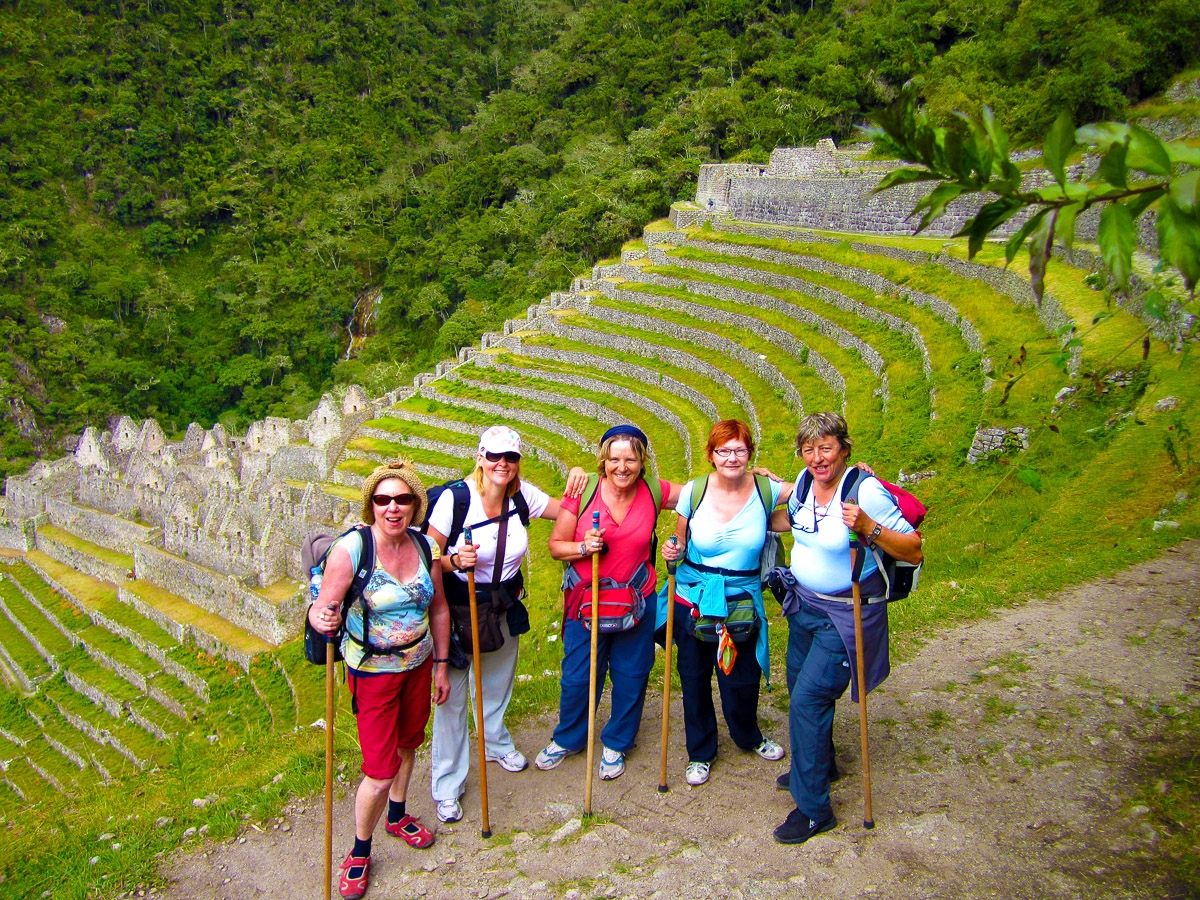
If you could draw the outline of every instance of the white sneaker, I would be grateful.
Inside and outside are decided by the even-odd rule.
[[[463,814],[461,806],[457,800],[451,799],[438,801],[436,813],[438,820],[444,823],[456,822],[462,819]]]
[[[501,757],[497,757],[492,760],[496,762],[505,770],[512,773],[521,772],[529,766],[526,757],[518,750],[514,749]]]
[[[566,757],[581,752],[577,750],[573,751],[562,747],[552,740],[535,758],[535,766],[541,770],[550,770],[556,768]]]
[[[621,776],[625,770],[624,753],[604,747],[599,768],[599,776],[601,780],[613,780]]]
[[[706,783],[710,775],[711,763],[703,762],[689,762],[687,767],[685,776],[687,784],[694,786],[698,786]]]
[[[785,751],[783,747],[775,741],[769,739],[765,739],[753,750],[763,758],[772,761],[776,761],[782,759],[785,755]]]

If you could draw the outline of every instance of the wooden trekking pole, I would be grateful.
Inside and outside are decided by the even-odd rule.
[[[677,560],[668,560],[666,564],[668,573],[668,598],[665,641],[663,704],[660,761],[660,782],[657,790],[662,793],[668,792],[667,777],[668,735],[672,654],[673,642],[673,629],[676,587],[676,577]],[[672,535],[667,543],[678,545],[677,537]]]
[[[326,635],[326,694],[325,717],[326,748],[325,787],[325,840],[324,853],[325,899],[330,900],[332,888],[333,791],[334,761],[334,706],[335,684],[335,662],[334,637]]]
[[[475,693],[475,711],[479,764],[479,775],[481,804],[482,838],[491,838],[489,815],[486,762],[486,740],[483,710],[483,692],[481,668],[480,637],[474,566],[467,570],[472,647],[472,663]],[[463,535],[467,544],[473,544],[470,527],[464,529]]]
[[[584,814],[590,816],[592,811],[592,798],[595,720],[596,716],[599,618],[598,610],[599,598],[599,552],[592,554],[592,579],[590,653],[587,763],[585,783],[585,801]],[[593,530],[599,531],[600,519],[600,510],[594,510],[592,516]]]
[[[856,673],[858,688],[859,716],[864,798],[864,829],[874,829],[870,773],[868,738],[867,691],[866,690],[861,590],[858,576],[857,557],[860,550],[856,533],[850,529],[850,548],[852,575],[852,592],[856,653]],[[853,503],[848,498],[844,503]]]

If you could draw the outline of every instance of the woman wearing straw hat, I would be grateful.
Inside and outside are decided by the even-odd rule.
[[[406,809],[407,791],[418,747],[422,744],[433,698],[438,705],[446,701],[450,690],[446,666],[449,647],[449,615],[443,591],[437,544],[429,540],[433,565],[427,569],[416,542],[428,539],[409,528],[424,520],[428,500],[422,482],[408,463],[400,462],[376,468],[362,484],[362,526],[346,533],[329,549],[320,593],[309,614],[312,627],[329,636],[338,631],[342,603],[369,543],[374,553],[374,569],[360,600],[348,607],[342,645],[363,758],[363,779],[358,788],[355,805],[355,844],[341,865],[340,894],[350,900],[366,895],[372,836],[381,815],[387,810],[386,831],[419,850],[431,846],[435,836]],[[364,604],[368,626],[364,629]]]
[[[521,565],[529,549],[528,533],[516,507],[522,500],[530,518],[557,519],[560,502],[520,477],[522,451],[520,435],[507,425],[494,425],[483,432],[479,441],[475,470],[465,480],[470,499],[463,524],[471,529],[472,543],[461,537],[441,561],[449,604],[468,604],[467,570],[474,570],[477,596],[488,611],[506,610],[494,622],[503,640],[497,649],[480,653],[483,717],[486,757],[510,772],[520,772],[528,766],[526,758],[516,747],[503,719],[513,692],[518,653],[518,636],[529,630],[528,614],[523,604],[524,588]],[[435,709],[431,753],[432,792],[440,822],[454,822],[462,818],[461,798],[469,769],[468,698],[471,668],[449,670],[451,692],[449,701]],[[429,514],[429,534],[445,552],[448,537],[453,529],[454,492],[444,491]],[[582,469],[575,469],[568,480],[567,495],[577,495],[587,479]]]

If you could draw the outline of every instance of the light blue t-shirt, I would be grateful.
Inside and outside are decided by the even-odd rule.
[[[681,517],[690,518],[690,534],[687,558],[707,566],[733,570],[758,570],[760,554],[767,534],[767,515],[756,489],[752,491],[744,506],[732,519],[725,523],[716,523],[714,506],[703,498],[695,515],[691,507],[692,481],[683,487],[676,509]],[[777,502],[783,484],[771,481],[772,507]],[[676,592],[685,599],[690,599],[685,587],[680,586]]]
[[[832,594],[847,591],[851,588],[851,567],[849,547],[849,530],[842,521],[841,486],[851,469],[846,470],[827,509],[817,505],[811,484],[802,506],[798,502],[801,480],[807,470],[802,470],[795,481],[795,490],[788,506],[795,543],[792,553],[790,569],[800,584],[814,592]],[[859,504],[871,519],[887,528],[904,533],[913,532],[913,528],[903,517],[893,497],[877,478],[860,474]],[[863,581],[878,569],[873,554],[867,552],[861,575]]]

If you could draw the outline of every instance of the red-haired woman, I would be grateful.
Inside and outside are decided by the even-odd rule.
[[[715,471],[684,486],[677,507],[677,544],[667,543],[662,550],[665,560],[682,560],[677,572],[674,630],[688,754],[686,781],[693,786],[707,782],[717,751],[717,722],[711,683],[715,672],[724,717],[735,745],[773,761],[784,757],[780,744],[762,735],[757,718],[760,678],[770,675],[767,624],[759,576],[759,559],[767,534],[772,509],[791,495],[792,486],[772,480],[765,484],[770,497],[762,495],[748,466],[756,448],[748,425],[738,420],[723,420],[712,427],[705,452]],[[735,640],[736,657],[728,672],[717,663],[722,630]],[[666,587],[659,594],[658,626],[664,626],[668,600]]]

